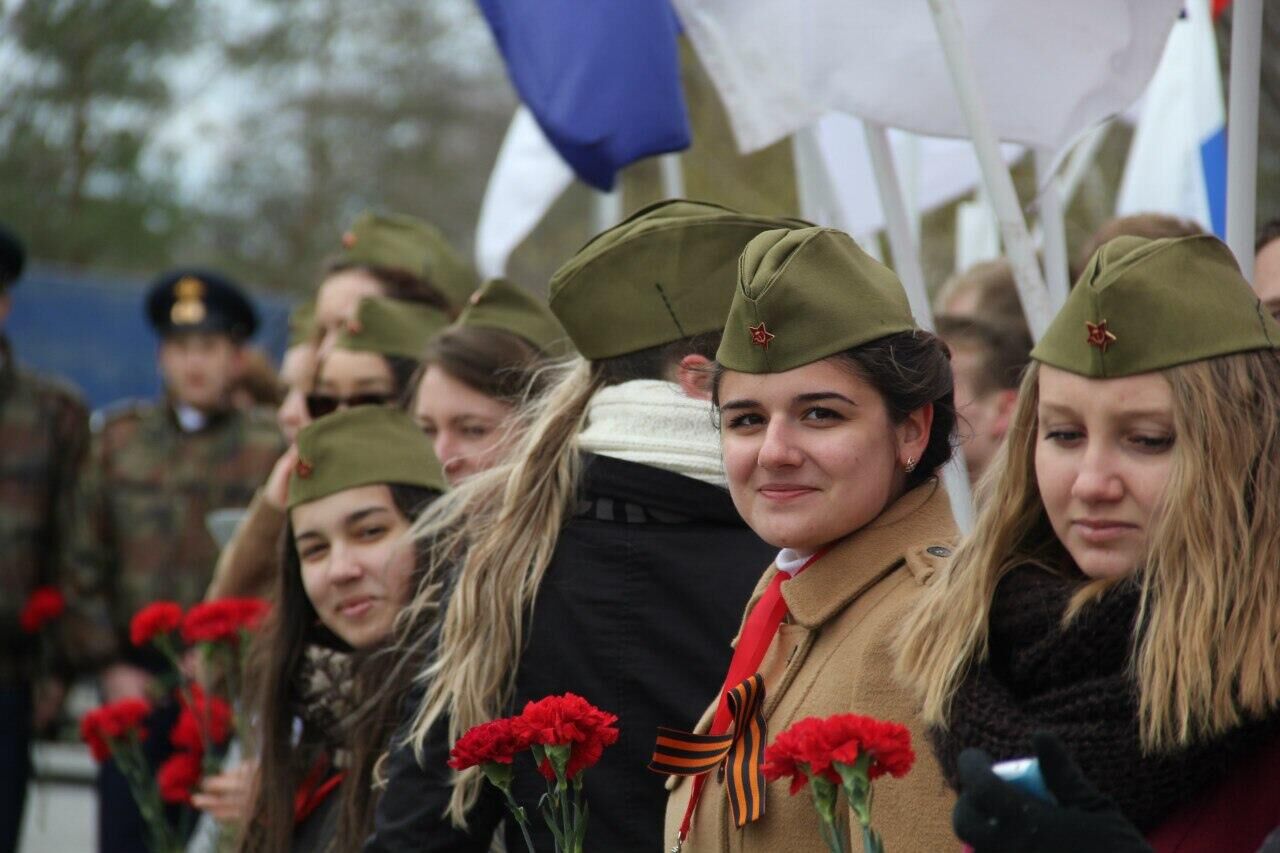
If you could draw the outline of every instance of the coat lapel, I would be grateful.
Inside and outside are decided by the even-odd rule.
[[[948,497],[938,481],[931,480],[902,496],[870,524],[856,531],[836,544],[829,552],[798,576],[782,585],[782,593],[793,621],[810,629],[818,628],[845,609],[851,602],[905,561],[908,548],[919,544],[921,533],[955,530]]]

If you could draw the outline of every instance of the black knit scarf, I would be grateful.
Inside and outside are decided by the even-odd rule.
[[[998,585],[990,616],[990,654],[987,661],[973,666],[955,696],[947,731],[933,731],[933,745],[950,785],[955,786],[956,759],[963,748],[977,746],[999,760],[1032,755],[1031,734],[1044,730],[1061,737],[1088,777],[1105,793],[1113,797],[1127,816],[1144,831],[1159,825],[1177,806],[1223,779],[1232,760],[1260,745],[1277,730],[1271,721],[1251,723],[1215,739],[1157,755],[1143,754],[1139,745],[1137,687],[1127,669],[1139,599],[1137,584],[1123,582],[1086,608],[1063,630],[1060,619],[1078,584],[1031,565],[1012,570]]]

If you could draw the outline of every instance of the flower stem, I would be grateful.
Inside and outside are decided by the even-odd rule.
[[[845,853],[838,828],[834,822],[829,822],[824,818],[820,820],[820,825],[824,842],[832,853]]]
[[[501,790],[503,790],[507,800],[509,810],[512,814],[520,828],[528,851],[531,853],[536,853],[529,829],[528,824],[528,819],[524,809],[516,802],[509,787]]]

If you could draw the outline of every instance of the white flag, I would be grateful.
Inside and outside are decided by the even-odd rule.
[[[483,279],[504,276],[510,256],[574,179],[574,174],[547,140],[528,109],[522,105],[517,110],[501,147],[483,199],[475,239],[476,268]]]
[[[1191,219],[1224,238],[1225,230],[1226,116],[1211,9],[1208,0],[1188,0],[1184,17],[1175,24],[1162,59],[1144,96],[1117,200],[1118,215],[1148,212],[1159,212]]]
[[[846,112],[889,126],[935,136],[969,136],[926,0],[673,0],[685,29],[724,102],[740,149],[746,153],[774,143],[831,111]],[[995,133],[1001,139],[1057,152],[1095,122],[1121,111],[1136,99],[1152,75],[1183,0],[955,0]]]

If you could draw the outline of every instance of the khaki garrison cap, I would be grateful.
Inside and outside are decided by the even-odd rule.
[[[457,319],[457,325],[497,329],[522,338],[541,353],[555,358],[571,356],[574,350],[567,333],[546,302],[506,279],[490,279],[469,297],[469,304]]]
[[[1194,361],[1240,352],[1280,347],[1280,326],[1269,316],[1241,274],[1230,250],[1214,236],[1156,239],[1122,236],[1105,243],[1094,255],[1067,300],[1030,356],[1037,361],[1090,378],[1113,378],[1155,371]]]
[[[450,324],[449,317],[439,309],[427,305],[380,297],[367,297],[360,302],[355,323],[342,332],[335,343],[338,348],[351,351],[370,352],[415,360],[419,360],[427,341]]]
[[[358,406],[321,417],[304,428],[297,438],[298,461],[288,481],[288,509],[349,489],[374,484],[397,484],[422,487],[442,493],[448,488],[442,470],[425,435],[405,412],[390,406]]]
[[[785,372],[887,336],[916,329],[904,289],[894,273],[862,251],[848,234],[831,228],[811,227],[802,229],[769,231],[756,237],[747,245],[739,261],[738,283],[716,360],[726,369],[753,374]]]
[[[622,223],[596,236],[554,274],[550,283],[550,305],[581,354],[590,361],[628,354],[723,328],[734,288],[738,256],[751,238],[767,229],[807,227],[804,221],[744,214],[716,204],[684,200],[669,200],[646,207]]]
[[[463,258],[457,253],[438,229],[430,224],[414,217],[398,214],[380,214],[367,211],[359,215],[342,237],[342,250],[337,260],[342,263],[398,269],[419,277],[436,288],[455,309],[462,307],[477,285],[477,277]]]

